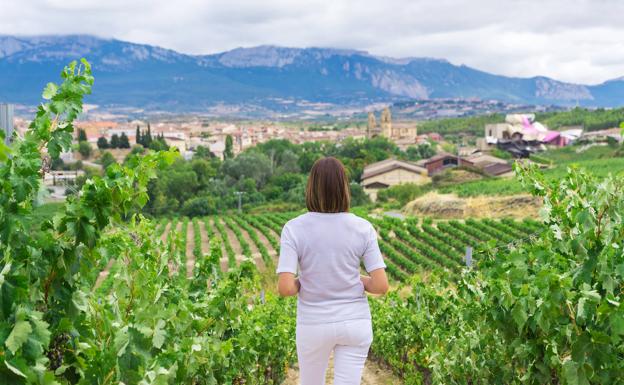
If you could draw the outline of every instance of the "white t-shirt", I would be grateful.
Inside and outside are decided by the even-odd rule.
[[[360,279],[360,264],[362,260],[367,272],[386,267],[377,242],[377,235],[373,226],[366,220],[350,213],[330,213],[308,212],[289,221],[284,227],[281,234],[281,245],[277,273],[286,272],[296,274],[299,264],[299,278],[301,286],[298,296],[297,315],[297,322],[301,324],[313,324],[358,319],[370,319],[370,311],[367,297]]]

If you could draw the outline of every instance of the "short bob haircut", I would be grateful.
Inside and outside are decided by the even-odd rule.
[[[348,179],[343,164],[337,159],[333,157],[326,157],[316,161],[311,169],[306,188],[306,203],[307,209],[311,212],[331,213],[348,212],[350,204],[350,195]]]

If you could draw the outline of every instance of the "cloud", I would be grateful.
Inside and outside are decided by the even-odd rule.
[[[464,64],[493,73],[524,77],[542,75],[577,83],[597,83],[624,75],[624,2],[617,0],[427,0],[266,0],[111,0],[96,2],[81,0],[25,0],[2,0],[0,11],[0,34],[51,34],[86,33],[161,46],[188,53],[205,54],[241,47],[268,44],[303,47],[320,46],[366,50],[374,54],[397,57],[420,56],[444,58],[456,64]]]

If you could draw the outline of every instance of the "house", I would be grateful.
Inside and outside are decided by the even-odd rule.
[[[491,155],[483,154],[475,154],[465,159],[473,164],[471,166],[482,171],[486,174],[490,176],[513,176],[513,171],[512,167],[507,160],[496,157]]]
[[[443,171],[448,168],[455,167],[461,165],[470,166],[474,165],[468,160],[449,153],[440,153],[430,158],[421,160],[415,163],[419,166],[425,168],[430,176]]]
[[[170,147],[174,147],[178,149],[180,153],[180,154],[184,155],[187,149],[186,142],[184,139],[181,139],[177,137],[167,137],[167,135],[165,135],[165,139],[167,143]]]
[[[378,190],[405,183],[424,184],[430,181],[427,170],[413,163],[394,159],[387,159],[382,161],[371,164],[365,167],[361,178],[364,191],[370,196],[372,200],[376,200]]]

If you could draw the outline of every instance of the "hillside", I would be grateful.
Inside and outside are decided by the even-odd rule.
[[[514,78],[491,74],[462,65],[458,66],[443,60],[427,58],[409,58],[397,59],[374,56],[362,51],[318,48],[292,48],[269,46],[242,48],[211,55],[189,55],[158,47],[83,35],[24,37],[0,35],[0,100],[24,104],[37,104],[40,89],[47,79],[55,77],[68,60],[87,57],[97,70],[97,93],[87,99],[89,103],[105,106],[129,107],[178,112],[210,112],[218,114],[228,107],[242,114],[264,116],[313,108],[315,103],[329,103],[337,108],[366,106],[378,102],[440,98],[467,98],[494,99],[514,103],[572,105],[578,103],[589,106],[618,106],[624,98],[624,79],[617,79],[595,86],[568,84],[544,77]]]

